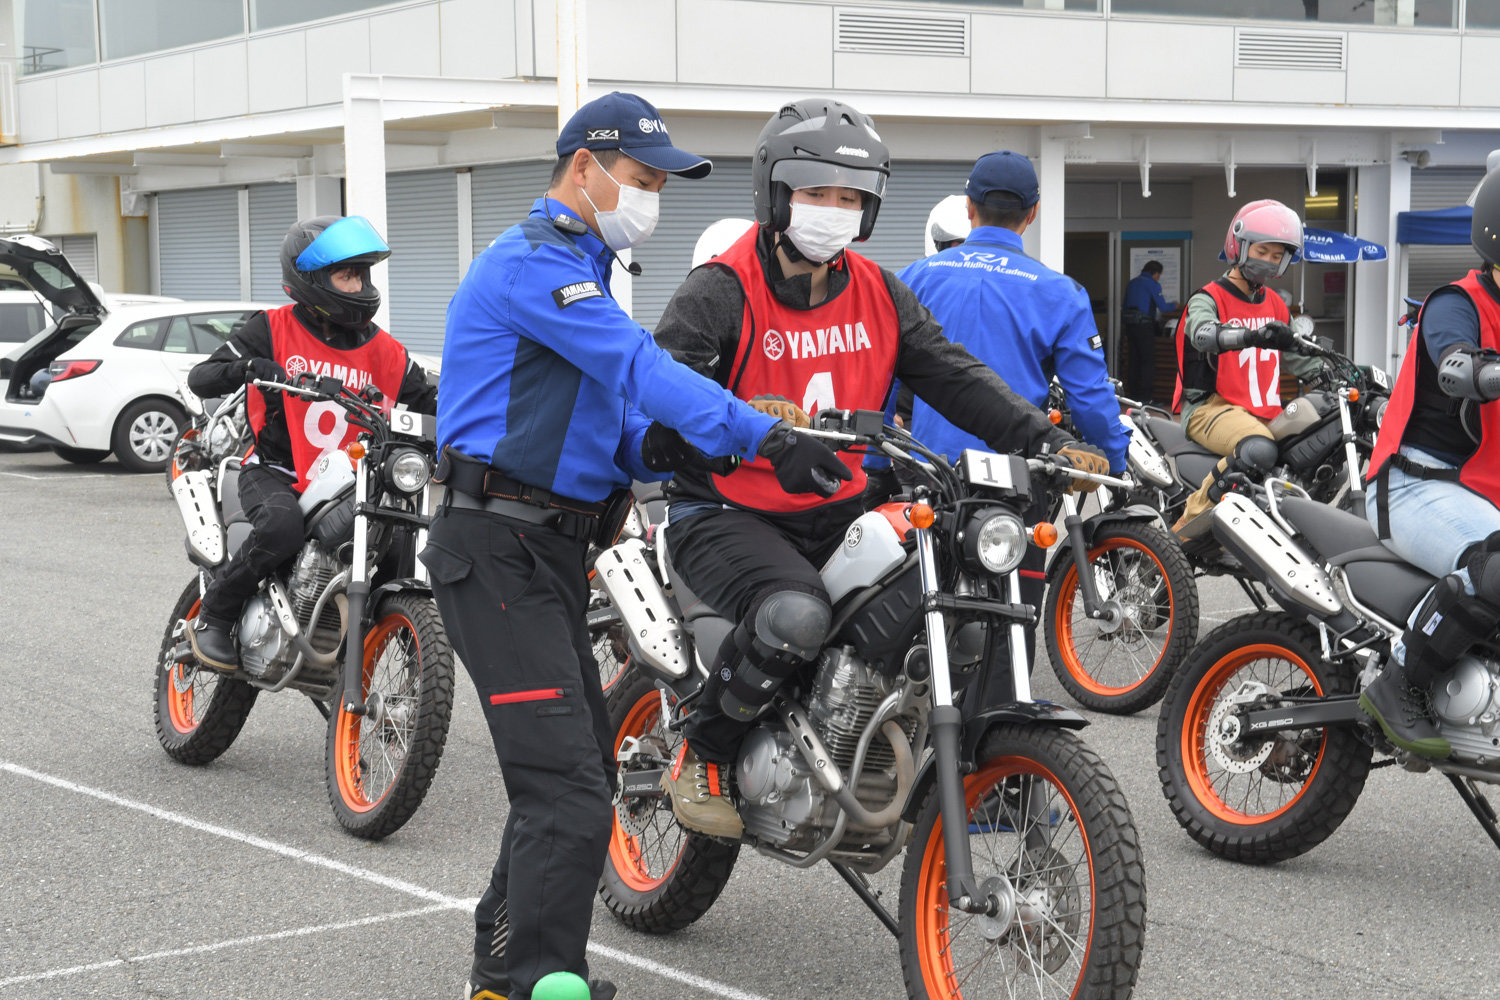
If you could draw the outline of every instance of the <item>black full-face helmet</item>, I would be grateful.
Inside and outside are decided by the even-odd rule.
[[[332,325],[362,331],[373,319],[381,303],[380,291],[367,279],[360,291],[352,293],[338,291],[331,283],[330,272],[339,267],[372,265],[390,257],[390,248],[370,223],[361,216],[322,216],[294,223],[283,239],[281,257],[284,290],[289,297]]]
[[[1471,224],[1471,243],[1482,259],[1490,266],[1500,266],[1500,168],[1490,170],[1475,190],[1470,200],[1473,212]]]
[[[872,232],[890,170],[889,151],[874,129],[871,119],[848,105],[830,98],[801,99],[780,109],[763,128],[757,140],[752,165],[752,181],[756,222],[777,232],[784,231],[790,223],[790,199],[792,191],[801,188],[835,186],[857,189],[865,193],[858,241],[866,240]]]

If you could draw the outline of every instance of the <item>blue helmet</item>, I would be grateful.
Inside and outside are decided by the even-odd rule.
[[[369,266],[390,257],[390,248],[370,223],[361,216],[321,216],[295,223],[284,237],[281,250],[283,289],[289,297],[332,325],[357,330],[364,329],[373,319],[382,301],[379,291],[367,278],[361,291],[351,293],[339,291],[331,283],[330,272],[334,267]]]

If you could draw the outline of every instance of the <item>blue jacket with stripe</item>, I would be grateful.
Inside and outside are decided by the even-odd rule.
[[[559,228],[553,221],[574,214],[562,203],[544,196],[535,202],[527,219],[501,233],[472,264],[449,305],[437,415],[437,443],[487,462],[515,480],[582,501],[598,501],[632,480],[659,480],[666,477],[645,467],[639,457],[642,438],[652,419],[673,427],[706,455],[753,456],[776,419],[752,409],[717,384],[673,360],[615,301],[608,286],[614,254],[590,231],[579,234]]]

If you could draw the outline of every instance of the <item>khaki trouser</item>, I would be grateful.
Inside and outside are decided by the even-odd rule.
[[[1266,422],[1215,393],[1191,413],[1185,428],[1186,435],[1190,440],[1222,455],[1231,456],[1241,440],[1250,436],[1273,437]],[[1199,490],[1188,498],[1184,512],[1176,527],[1180,529],[1213,506],[1208,496],[1209,489],[1217,475],[1227,467],[1228,457],[1218,463],[1215,473],[1208,474]]]

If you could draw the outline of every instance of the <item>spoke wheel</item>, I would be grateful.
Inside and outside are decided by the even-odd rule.
[[[1214,630],[1191,655],[1164,700],[1158,723],[1157,755],[1164,791],[1178,820],[1194,839],[1220,855],[1236,860],[1263,863],[1301,855],[1330,836],[1352,809],[1367,776],[1373,751],[1351,727],[1316,728],[1241,739],[1237,712],[1246,707],[1276,707],[1285,698],[1307,698],[1352,691],[1352,680],[1344,669],[1321,661],[1318,638],[1311,627],[1283,613],[1244,616]]]
[[[334,707],[329,720],[326,761],[328,792],[337,818],[347,831],[367,839],[381,839],[403,826],[420,805],[441,760],[451,713],[454,681],[454,664],[451,648],[431,598],[409,593],[383,597],[365,637],[362,679],[366,716],[345,712],[342,684],[334,691]]]
[[[740,845],[721,842],[684,830],[676,821],[669,802],[664,798],[621,798],[617,793],[607,860],[598,892],[612,915],[631,928],[661,934],[691,925],[711,907],[726,884],[738,855]],[[654,746],[664,758],[674,759],[683,738],[662,726],[659,692],[639,670],[626,670],[607,696],[611,723],[615,731],[617,748],[627,736],[639,738]]]
[[[1113,523],[1098,533],[1088,556],[1099,599],[1111,616],[1106,620],[1091,619],[1086,615],[1076,562],[1066,547],[1049,569],[1047,598],[1044,611],[1045,639],[1053,670],[1070,695],[1090,709],[1128,715],[1159,701],[1173,674],[1196,641],[1198,624],[1198,593],[1191,567],[1178,544],[1156,525],[1142,522]]]
[[[172,610],[158,657],[153,701],[156,735],[164,750],[177,761],[193,765],[206,764],[220,756],[238,736],[255,702],[258,690],[248,684],[189,660],[184,663],[175,662],[175,650],[179,639],[174,636],[178,621],[192,622],[199,613],[199,583],[195,577],[186,587]]]
[[[950,906],[939,794],[929,792],[913,834],[901,884],[900,949],[908,993],[914,1000],[1013,998],[1129,997],[1138,973],[1145,922],[1145,892],[1138,837],[1122,794],[1104,763],[1071,732],[1048,727],[1001,725],[982,741],[977,769],[963,778],[969,840],[976,883],[997,902],[993,914],[971,914]]]
[[[588,612],[590,618],[589,635],[600,674],[601,686],[606,694],[626,673],[630,660],[630,656],[622,622],[601,590],[596,590]]]

